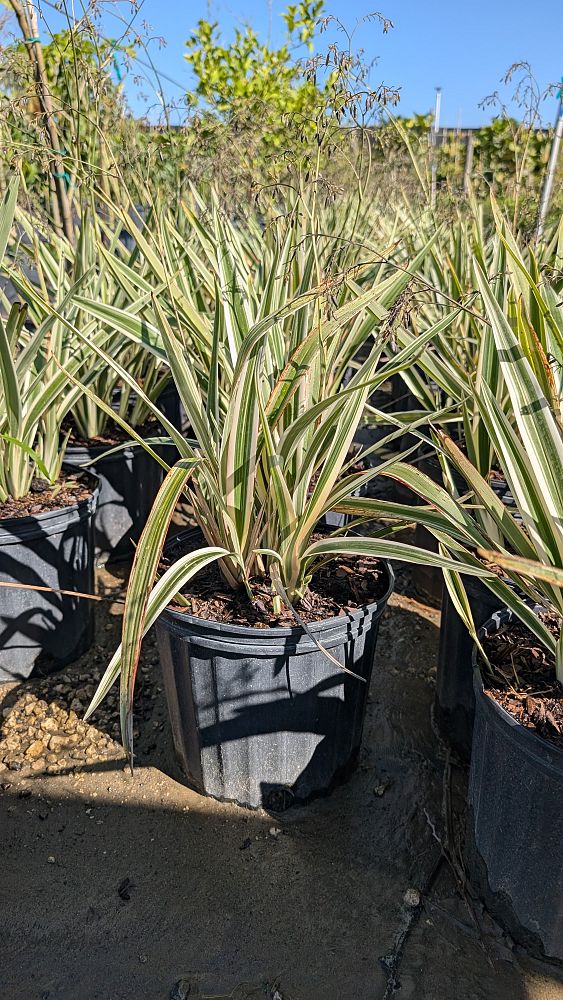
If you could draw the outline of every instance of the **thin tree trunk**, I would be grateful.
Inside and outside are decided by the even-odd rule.
[[[23,0],[23,4],[18,0],[8,0],[17,19],[32,66],[42,115],[52,152],[50,163],[50,189],[54,185],[56,197],[56,205],[58,212],[53,213],[56,221],[58,214],[63,233],[70,242],[74,242],[74,230],[71,210],[66,188],[63,161],[61,157],[59,136],[56,124],[53,104],[48,84],[42,46],[38,38],[38,26],[36,13],[31,0]]]
[[[465,159],[464,178],[463,190],[465,196],[468,196],[470,191],[473,166],[473,162],[474,144],[473,133],[469,130],[467,137],[466,155]]]

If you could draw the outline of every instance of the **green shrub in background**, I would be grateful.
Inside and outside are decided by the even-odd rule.
[[[200,20],[197,29],[187,42],[186,60],[190,64],[196,79],[195,91],[189,96],[191,105],[205,108],[225,122],[240,119],[261,127],[264,143],[279,148],[285,140],[286,123],[297,117],[301,123],[314,117],[323,97],[313,81],[305,78],[299,64],[298,53],[304,47],[311,53],[324,0],[303,0],[297,5],[290,5],[282,16],[286,25],[286,40],[280,48],[272,48],[261,42],[253,29],[247,25],[244,31],[237,29],[232,44],[221,45],[218,23]]]
[[[194,91],[182,96],[183,124],[174,128],[160,82],[156,81],[163,123],[156,128],[130,115],[120,77],[143,53],[143,38],[105,39],[95,15],[72,23],[41,47],[53,112],[47,116],[39,105],[33,63],[20,37],[0,49],[4,86],[0,99],[0,188],[4,191],[13,167],[24,175],[20,193],[61,233],[61,201],[68,200],[75,225],[88,199],[96,198],[96,210],[112,221],[111,205],[175,205],[185,196],[191,183],[214,187],[234,215],[262,193],[274,203],[282,188],[315,185],[320,199],[399,204],[404,196],[423,207],[429,191],[419,178],[428,177],[433,157],[438,165],[438,216],[449,219],[465,186],[466,136],[448,131],[434,152],[429,142],[432,114],[389,121],[385,112],[399,94],[373,85],[362,52],[354,54],[354,38],[364,21],[351,34],[338,22],[345,45],[325,44],[323,33],[332,18],[323,16],[323,0],[302,0],[282,13],[286,31],[283,45],[266,44],[251,27],[236,31],[232,40],[222,40],[218,24],[203,19],[187,42],[186,58],[194,74]],[[538,108],[522,108],[522,122],[496,106],[501,112],[491,124],[474,131],[471,193],[484,202],[491,190],[516,227],[529,234],[533,232],[551,139],[550,129],[538,130]],[[563,184],[555,182],[551,221],[556,218],[563,199]],[[56,150],[46,122],[56,124]],[[0,0],[10,10],[20,0]],[[374,14],[386,32],[391,23]],[[74,241],[69,226],[64,227],[67,239]],[[520,65],[523,80],[530,70]]]

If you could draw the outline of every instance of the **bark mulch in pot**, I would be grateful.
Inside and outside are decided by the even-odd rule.
[[[255,598],[252,603],[243,589],[231,592],[216,564],[211,564],[188,583],[181,593],[189,602],[187,607],[174,606],[174,610],[188,613],[202,619],[258,628],[294,627],[298,625],[291,611],[284,607],[279,615],[274,612],[272,587],[268,579],[251,581]],[[347,614],[382,597],[388,585],[387,575],[376,558],[352,556],[331,561],[314,574],[308,592],[296,608],[300,618],[307,623],[321,621]],[[170,556],[164,555],[160,570],[167,568],[173,560]],[[183,554],[178,542],[174,548],[173,559]],[[188,551],[195,547],[192,539],[183,550]]]
[[[69,447],[92,447],[104,445],[109,449],[118,445],[130,442],[132,446],[138,443],[117,423],[113,419],[109,419],[102,434],[89,438],[84,438],[79,432],[72,421],[63,421],[63,431],[68,432],[70,429],[70,435],[68,443]],[[163,432],[156,421],[149,420],[141,427],[135,427],[136,432],[144,439],[163,436]]]
[[[563,687],[556,679],[554,658],[523,624],[515,624],[486,638],[482,644],[494,670],[494,678],[490,684],[484,674],[486,692],[518,722],[555,746],[563,748]],[[554,636],[559,637],[562,620],[554,614],[541,617]]]
[[[67,472],[63,470],[57,483],[52,486],[45,480],[37,476],[32,480],[30,492],[25,496],[16,500],[10,497],[0,504],[0,519],[19,518],[30,516],[36,516],[51,511],[71,507],[90,496],[92,492],[92,486],[89,482],[89,477],[83,473]]]

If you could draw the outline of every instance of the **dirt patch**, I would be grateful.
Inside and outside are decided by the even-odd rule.
[[[563,748],[563,686],[557,682],[555,670],[555,659],[523,624],[515,624],[493,634],[484,641],[484,647],[495,673],[495,684],[486,688],[486,693],[500,705],[522,725],[534,731],[545,740]],[[558,639],[561,629],[561,621],[556,615],[542,616],[545,623],[554,636]]]
[[[85,473],[68,473],[63,470],[56,484],[52,485],[40,477],[36,477],[32,480],[30,492],[25,496],[16,500],[11,497],[0,504],[0,520],[14,518],[20,518],[39,515],[47,512],[71,507],[88,498],[92,493],[92,479]]]
[[[260,1000],[413,1000],[561,1000],[561,985],[549,973],[524,971],[508,940],[483,936],[452,877],[425,894],[424,888],[441,854],[444,754],[431,729],[439,614],[397,591],[382,621],[369,696],[362,751],[356,772],[327,798],[276,817],[216,803],[189,790],[175,763],[154,638],[150,632],[143,645],[140,686],[135,708],[139,730],[137,767],[131,776],[124,758],[105,756],[73,765],[64,749],[67,767],[54,774],[24,769],[0,774],[0,837],[2,844],[2,893],[8,904],[0,907],[2,1000],[170,1000],[207,997]],[[99,581],[100,592],[113,599],[99,608],[95,646],[75,664],[41,683],[40,700],[69,709],[69,699],[96,682],[119,638],[121,581],[104,570]],[[116,706],[98,710],[90,723],[100,734],[111,733],[117,722]],[[34,681],[0,690],[9,711],[26,692],[39,693]],[[405,930],[415,906],[419,915],[405,944]],[[408,582],[409,567],[399,567],[399,583]]]
[[[82,764],[122,755],[121,750],[110,737],[79,718],[74,708],[67,710],[57,701],[48,702],[38,696],[41,691],[27,691],[17,699],[12,707],[5,709],[2,737],[0,741],[0,770],[54,774],[63,773],[70,768],[77,768]],[[71,704],[81,705],[79,698],[72,698]]]
[[[99,571],[97,592],[108,600],[96,606],[96,641],[91,650],[72,665],[46,677],[29,679],[25,684],[0,686],[2,709],[0,724],[0,780],[11,781],[17,776],[45,774],[50,775],[79,773],[84,769],[125,758],[120,739],[119,712],[119,685],[114,685],[90,723],[84,723],[83,717],[109,661],[119,642],[123,607],[123,591],[116,578],[105,571]],[[147,639],[136,685],[134,737],[138,739],[144,723],[152,717],[155,699],[159,691],[153,640]],[[144,730],[144,746],[154,751],[165,723],[161,722]]]
[[[252,603],[244,590],[230,591],[216,564],[212,564],[201,572],[181,591],[188,603],[188,607],[174,606],[174,610],[186,612],[203,619],[263,629],[274,627],[295,627],[297,623],[291,611],[283,605],[280,613],[274,612],[272,584],[267,580],[254,579],[251,584],[255,596]],[[306,595],[296,607],[300,617],[308,624],[351,613],[383,596],[388,585],[388,575],[378,560],[365,557],[341,557],[320,568],[314,575]],[[176,558],[194,548],[193,540],[183,545],[177,542],[172,556],[163,556],[161,570],[168,567]]]

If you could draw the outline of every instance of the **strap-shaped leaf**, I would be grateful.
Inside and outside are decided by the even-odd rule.
[[[518,552],[532,558],[535,554],[535,550],[527,535],[514,519],[511,512],[480,473],[466,458],[461,450],[451,438],[442,431],[437,431],[437,437],[445,451],[474,493],[484,512],[498,525],[502,538]],[[507,467],[501,447],[497,447],[496,453],[500,458],[505,474],[509,476],[509,483],[516,479],[512,475],[512,466]],[[482,413],[485,419],[489,412],[483,403]],[[510,431],[510,423],[505,421],[505,430]],[[484,421],[486,426],[491,427],[493,422]],[[480,513],[478,509],[475,516],[480,520]],[[499,440],[491,434],[496,444]]]
[[[92,351],[107,364],[108,368],[115,371],[124,383],[130,387],[143,401],[147,406],[150,413],[156,417],[175,444],[181,454],[190,457],[189,453],[190,449],[182,435],[166,416],[160,411],[158,407],[146,394],[135,378],[131,376],[127,369],[104,350],[96,340],[88,338],[53,307],[53,312],[70,331],[76,336],[78,340],[91,347]]]
[[[2,263],[7,247],[11,229],[13,223],[18,191],[19,181],[17,174],[12,177],[9,183],[2,199],[0,206],[0,264]]]
[[[148,598],[141,639],[152,626],[158,617],[184,585],[198,572],[211,563],[228,555],[227,550],[217,547],[207,547],[184,555],[171,566],[156,583]],[[121,658],[122,648],[121,643],[113,656],[98,686],[85,715],[85,721],[89,718],[104,699],[121,673]],[[126,734],[122,733],[122,738],[125,744]],[[123,708],[127,713],[127,704]]]
[[[330,510],[366,520],[383,519],[398,519],[403,525],[414,524],[419,524],[429,529],[449,534],[463,544],[472,544],[473,540],[469,533],[452,524],[451,520],[435,509],[424,506],[414,506],[386,501],[349,495],[346,499],[337,500],[330,505]]]
[[[492,574],[481,579],[485,586],[498,598],[498,608],[508,607],[532,632],[547,649],[555,656],[556,644],[554,636],[534,611],[534,604],[537,599],[537,594],[527,592],[525,582],[526,578],[517,574],[514,581],[522,592],[520,593],[510,584],[510,580],[504,579],[496,574]],[[480,565],[479,561],[475,555],[468,551],[456,550],[456,555],[460,563],[472,566]],[[441,544],[447,549],[451,548],[447,539],[444,535],[440,540]]]
[[[563,588],[563,568],[547,565],[536,560],[523,558],[522,556],[508,554],[479,548],[477,551],[479,556],[489,561],[494,562],[503,568],[523,576],[527,576],[534,580],[544,581],[556,587]],[[561,605],[563,611],[563,597]]]
[[[170,469],[160,488],[137,546],[127,590],[124,614],[122,637],[120,698],[122,735],[125,746],[131,755],[133,750],[132,706],[135,681],[150,591],[155,579],[170,523],[180,495],[198,460],[182,460]]]
[[[6,408],[7,422],[7,428],[12,437],[17,437],[21,434],[22,416],[22,397],[11,343],[12,339],[8,331],[14,328],[21,332],[27,309],[16,303],[12,307],[6,326],[0,321],[0,380]]]
[[[526,450],[552,515],[563,532],[563,442],[560,430],[551,412],[537,380],[508,322],[490,288],[486,278],[477,264],[476,275],[480,291],[492,325],[492,332],[496,342],[502,372],[510,393],[516,421]]]
[[[346,537],[328,538],[314,542],[304,551],[304,558],[311,560],[321,556],[352,555],[368,556],[448,569],[485,579],[494,575],[482,565],[461,565],[458,561],[406,543],[383,539],[351,535]]]
[[[26,455],[30,457],[43,477],[50,482],[52,478],[50,473],[38,452],[30,446],[17,438],[5,433],[0,433],[0,438],[19,449]]]

